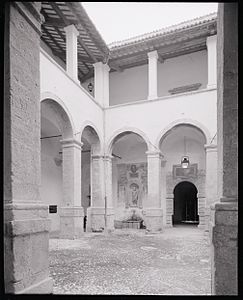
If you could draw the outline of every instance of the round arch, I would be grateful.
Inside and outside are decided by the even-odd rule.
[[[96,130],[92,125],[87,125],[82,129],[81,134],[81,141],[83,137],[88,143],[89,143],[92,148],[92,154],[95,155],[99,155],[101,152],[101,143],[100,138]]]
[[[41,104],[45,101],[51,101],[54,103],[56,103],[57,107],[59,106],[61,110],[59,111],[63,111],[67,118],[66,118],[69,122],[70,123],[70,127],[72,134],[69,138],[71,137],[72,139],[75,135],[75,134],[77,131],[74,124],[72,116],[70,112],[66,106],[63,100],[62,101],[59,97],[52,93],[48,92],[44,92],[42,93],[41,94],[41,101],[40,99]]]
[[[116,131],[115,131],[109,140],[109,141],[107,144],[106,153],[109,155],[111,155],[112,149],[112,147],[114,143],[119,137],[120,135],[124,134],[124,135],[129,132],[139,135],[144,141],[146,143],[147,149],[148,150],[150,150],[150,146],[151,144],[149,140],[144,132],[136,128],[132,127],[124,127],[120,129]]]
[[[179,119],[172,122],[161,131],[156,140],[156,141],[155,145],[159,150],[160,144],[172,129],[177,126],[184,125],[188,125],[193,127],[199,130],[204,135],[205,139],[205,144],[210,144],[211,138],[211,136],[209,130],[203,125],[199,122],[195,120],[189,119]]]
[[[94,131],[96,134],[100,144],[100,151],[102,151],[103,147],[103,143],[101,138],[101,134],[97,127],[92,121],[87,120],[83,122],[80,128],[79,135],[80,133],[80,140],[81,138],[83,133],[86,127],[91,127]]]

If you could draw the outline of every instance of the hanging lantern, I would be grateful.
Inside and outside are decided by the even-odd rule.
[[[93,84],[90,82],[88,85],[88,89],[90,93],[93,91]]]
[[[189,168],[190,163],[189,162],[189,157],[187,156],[183,156],[181,160],[181,167],[184,168]]]

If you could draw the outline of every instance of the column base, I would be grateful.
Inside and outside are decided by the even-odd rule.
[[[212,206],[211,209],[215,210],[214,215],[214,223],[211,230],[212,250],[212,295],[237,295],[238,293],[237,279],[238,262],[238,202],[220,202]]]
[[[145,210],[144,208],[145,221],[145,225],[147,230],[150,231],[162,231],[163,229],[163,210],[159,208],[146,208]]]
[[[59,237],[65,239],[75,239],[79,238],[83,235],[84,229],[84,212],[82,207],[63,207],[61,208],[60,209],[60,233]]]
[[[101,207],[89,207],[87,210],[87,220],[88,218],[87,225],[87,231],[90,232],[104,231],[105,227],[105,208]],[[114,212],[113,208],[107,208],[107,229],[112,230],[114,229]]]
[[[5,222],[4,225],[4,272],[5,292],[13,294],[26,293],[43,293],[48,294],[52,292],[52,280],[49,276],[49,272],[48,268],[49,264],[48,260],[49,250],[49,241],[50,219],[45,218],[48,214],[48,207],[43,205],[25,204],[11,204],[4,207]],[[11,215],[14,217],[21,217],[22,219],[9,219]],[[27,215],[29,219],[23,219]]]

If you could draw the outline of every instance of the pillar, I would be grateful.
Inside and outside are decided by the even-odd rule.
[[[217,35],[215,35],[207,37],[206,43],[207,47],[208,66],[208,82],[207,86],[208,88],[215,87],[216,89],[217,83],[217,50],[216,46],[217,40]]]
[[[5,6],[4,77],[4,279],[5,293],[15,294],[46,293],[52,293],[52,280],[49,276],[49,267],[48,258],[50,221],[48,217],[48,206],[41,202],[40,193],[41,176],[40,155],[40,86],[39,63],[41,24],[43,19],[40,13],[41,3],[37,2],[6,2]]]
[[[209,229],[210,208],[213,203],[214,203],[217,196],[217,145],[213,144],[206,144],[208,145],[204,145],[206,152],[206,188],[205,186],[206,193],[206,197],[205,218],[205,230],[208,231]]]
[[[157,69],[157,65],[158,55],[157,51],[153,51],[148,53],[148,100],[156,99],[158,97],[157,84],[158,80]]]
[[[83,232],[83,219],[84,215],[83,208],[81,205],[81,148],[82,144],[78,141],[74,139],[70,138],[70,139],[61,140],[63,155],[63,193],[62,206],[60,209],[60,237],[63,238],[73,239],[77,238],[81,236]]]
[[[109,73],[110,69],[108,65],[101,62],[98,62],[94,64],[94,88],[95,100],[103,107],[109,107]]]
[[[218,187],[218,195],[217,202],[212,207],[211,232],[211,248],[212,266],[211,270],[212,274],[212,294],[217,295],[238,295],[238,277],[237,273],[238,258],[237,254],[238,250],[238,155],[238,3],[219,3],[218,12],[217,55],[217,85],[218,89],[217,100],[217,109],[218,165],[217,169]]]
[[[66,70],[70,77],[71,77],[75,80],[78,81],[78,65],[77,46],[77,36],[80,34],[74,25],[70,25],[63,28],[66,34]]]
[[[113,156],[107,155],[105,156],[104,157],[104,170],[105,190],[105,209],[106,221],[106,225],[108,230],[114,230],[114,207],[112,195],[112,157]]]
[[[105,229],[105,190],[104,183],[105,185],[104,178],[104,157],[101,155],[92,155],[91,158],[91,207],[87,208],[88,218],[88,224],[87,231],[99,231]]]
[[[145,203],[145,221],[147,230],[152,231],[158,231],[162,230],[163,224],[163,211],[161,207],[161,165],[162,155],[160,151],[147,151],[146,154],[147,154],[148,174],[148,191],[147,200]]]

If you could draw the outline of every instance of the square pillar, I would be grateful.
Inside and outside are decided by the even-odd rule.
[[[206,144],[208,145],[204,145],[204,147],[206,151],[206,188],[205,186],[206,193],[206,197],[205,218],[205,230],[208,231],[209,229],[210,208],[213,203],[214,203],[216,198],[217,198],[217,145],[213,144]]]
[[[101,62],[96,62],[98,63],[93,64],[94,68],[94,88],[95,100],[103,107],[109,107],[109,73],[110,69],[108,65]]]
[[[210,227],[211,241],[211,254],[212,295],[238,295],[238,3],[219,3],[218,10],[217,43],[217,131],[218,157],[217,173],[218,181],[218,196],[212,208],[211,229]]]
[[[148,193],[147,200],[145,203],[145,216],[146,228],[150,231],[158,231],[162,230],[163,224],[163,211],[161,205],[161,167],[162,155],[160,151],[147,151],[148,174]]]
[[[74,139],[66,139],[60,141],[62,145],[63,157],[63,193],[62,206],[60,209],[60,237],[63,238],[75,239],[81,236],[83,232],[83,219],[84,215],[83,208],[81,205],[81,149],[82,143]]]
[[[40,61],[39,63],[41,24],[43,19],[40,13],[42,3],[36,2],[5,2],[5,12],[4,73],[4,158],[4,259],[4,286],[6,294],[47,294],[52,292],[52,280],[49,276],[49,242],[50,220],[48,216],[48,206],[41,201],[40,194],[41,176],[40,153]]]
[[[207,87],[210,88],[215,87],[216,89],[217,83],[217,41],[217,35],[212,35],[214,36],[207,37],[206,43],[207,47],[208,66],[208,82]]]
[[[153,51],[148,53],[148,100],[152,100],[158,98],[158,91],[157,87],[158,81],[157,67],[158,55],[157,51]]]
[[[77,36],[80,34],[74,25],[70,25],[63,28],[66,34],[66,70],[70,77],[71,77],[76,81],[78,81],[78,65],[77,46]]]
[[[105,227],[105,190],[104,183],[105,185],[104,176],[104,157],[101,155],[92,155],[91,158],[91,206],[87,209],[88,219],[87,227],[87,231],[92,231],[103,230]]]

